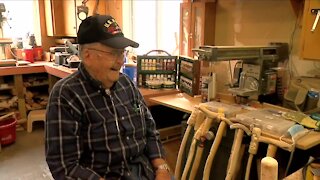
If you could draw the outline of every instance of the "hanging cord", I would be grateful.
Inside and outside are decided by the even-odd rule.
[[[294,38],[296,34],[296,31],[299,26],[302,17],[303,7],[304,4],[302,0],[299,9],[298,15],[295,23],[294,28],[291,34],[289,45],[289,59],[287,65],[287,66],[289,70],[289,81],[294,77],[294,73],[293,70],[297,73],[298,73],[297,69],[293,63],[292,55],[293,45]]]
[[[93,15],[97,15],[98,13],[97,12],[98,8],[99,0],[96,0],[95,7],[94,5]]]
[[[83,0],[82,2],[82,6],[83,4],[85,6],[88,1],[89,0]]]
[[[9,50],[11,54],[14,58],[18,60],[18,58],[16,54],[14,54],[14,52],[12,50],[10,44],[9,46]]]

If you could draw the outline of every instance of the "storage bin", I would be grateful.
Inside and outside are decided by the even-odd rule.
[[[252,126],[257,127],[266,132],[280,136],[285,134],[289,128],[296,124],[295,122],[285,119],[282,115],[282,113],[284,112],[273,109],[262,109],[264,110],[259,110],[251,111],[246,113],[238,114],[236,116],[236,120],[243,124],[247,126]]]
[[[16,139],[16,126],[17,120],[13,118],[8,118],[8,119],[0,121],[0,141],[1,145],[5,145],[14,143]]]

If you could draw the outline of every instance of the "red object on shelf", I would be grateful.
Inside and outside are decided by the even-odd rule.
[[[42,47],[34,47],[33,50],[33,55],[34,61],[42,61],[43,59],[42,60],[43,55],[43,51]]]
[[[34,60],[33,49],[23,49],[22,54],[23,61],[24,60],[28,61],[32,63],[34,62]]]
[[[3,145],[11,144],[15,142],[16,138],[16,128],[17,120],[13,118],[7,118],[9,119],[0,121],[0,144]]]

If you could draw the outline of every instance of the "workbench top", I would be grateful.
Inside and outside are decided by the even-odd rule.
[[[177,94],[172,94],[160,96],[149,98],[150,101],[154,103],[160,104],[165,106],[191,114],[193,110],[195,105],[199,105],[201,102],[201,98],[199,97],[192,97],[184,93],[179,93]],[[309,132],[309,133],[299,139],[296,143],[296,147],[300,149],[305,150],[309,149],[320,144],[320,132],[312,131]],[[260,108],[275,108],[281,110],[286,110],[282,107],[269,104],[261,104]],[[264,132],[262,132],[262,135],[273,138],[278,140],[280,137],[270,133]],[[293,143],[292,142],[291,140],[287,138],[283,138],[283,140],[289,143]],[[247,112],[247,109],[243,111]]]

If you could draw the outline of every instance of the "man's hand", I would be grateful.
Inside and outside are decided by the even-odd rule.
[[[171,180],[171,175],[168,171],[163,169],[160,169],[156,171],[155,174],[155,180]]]

